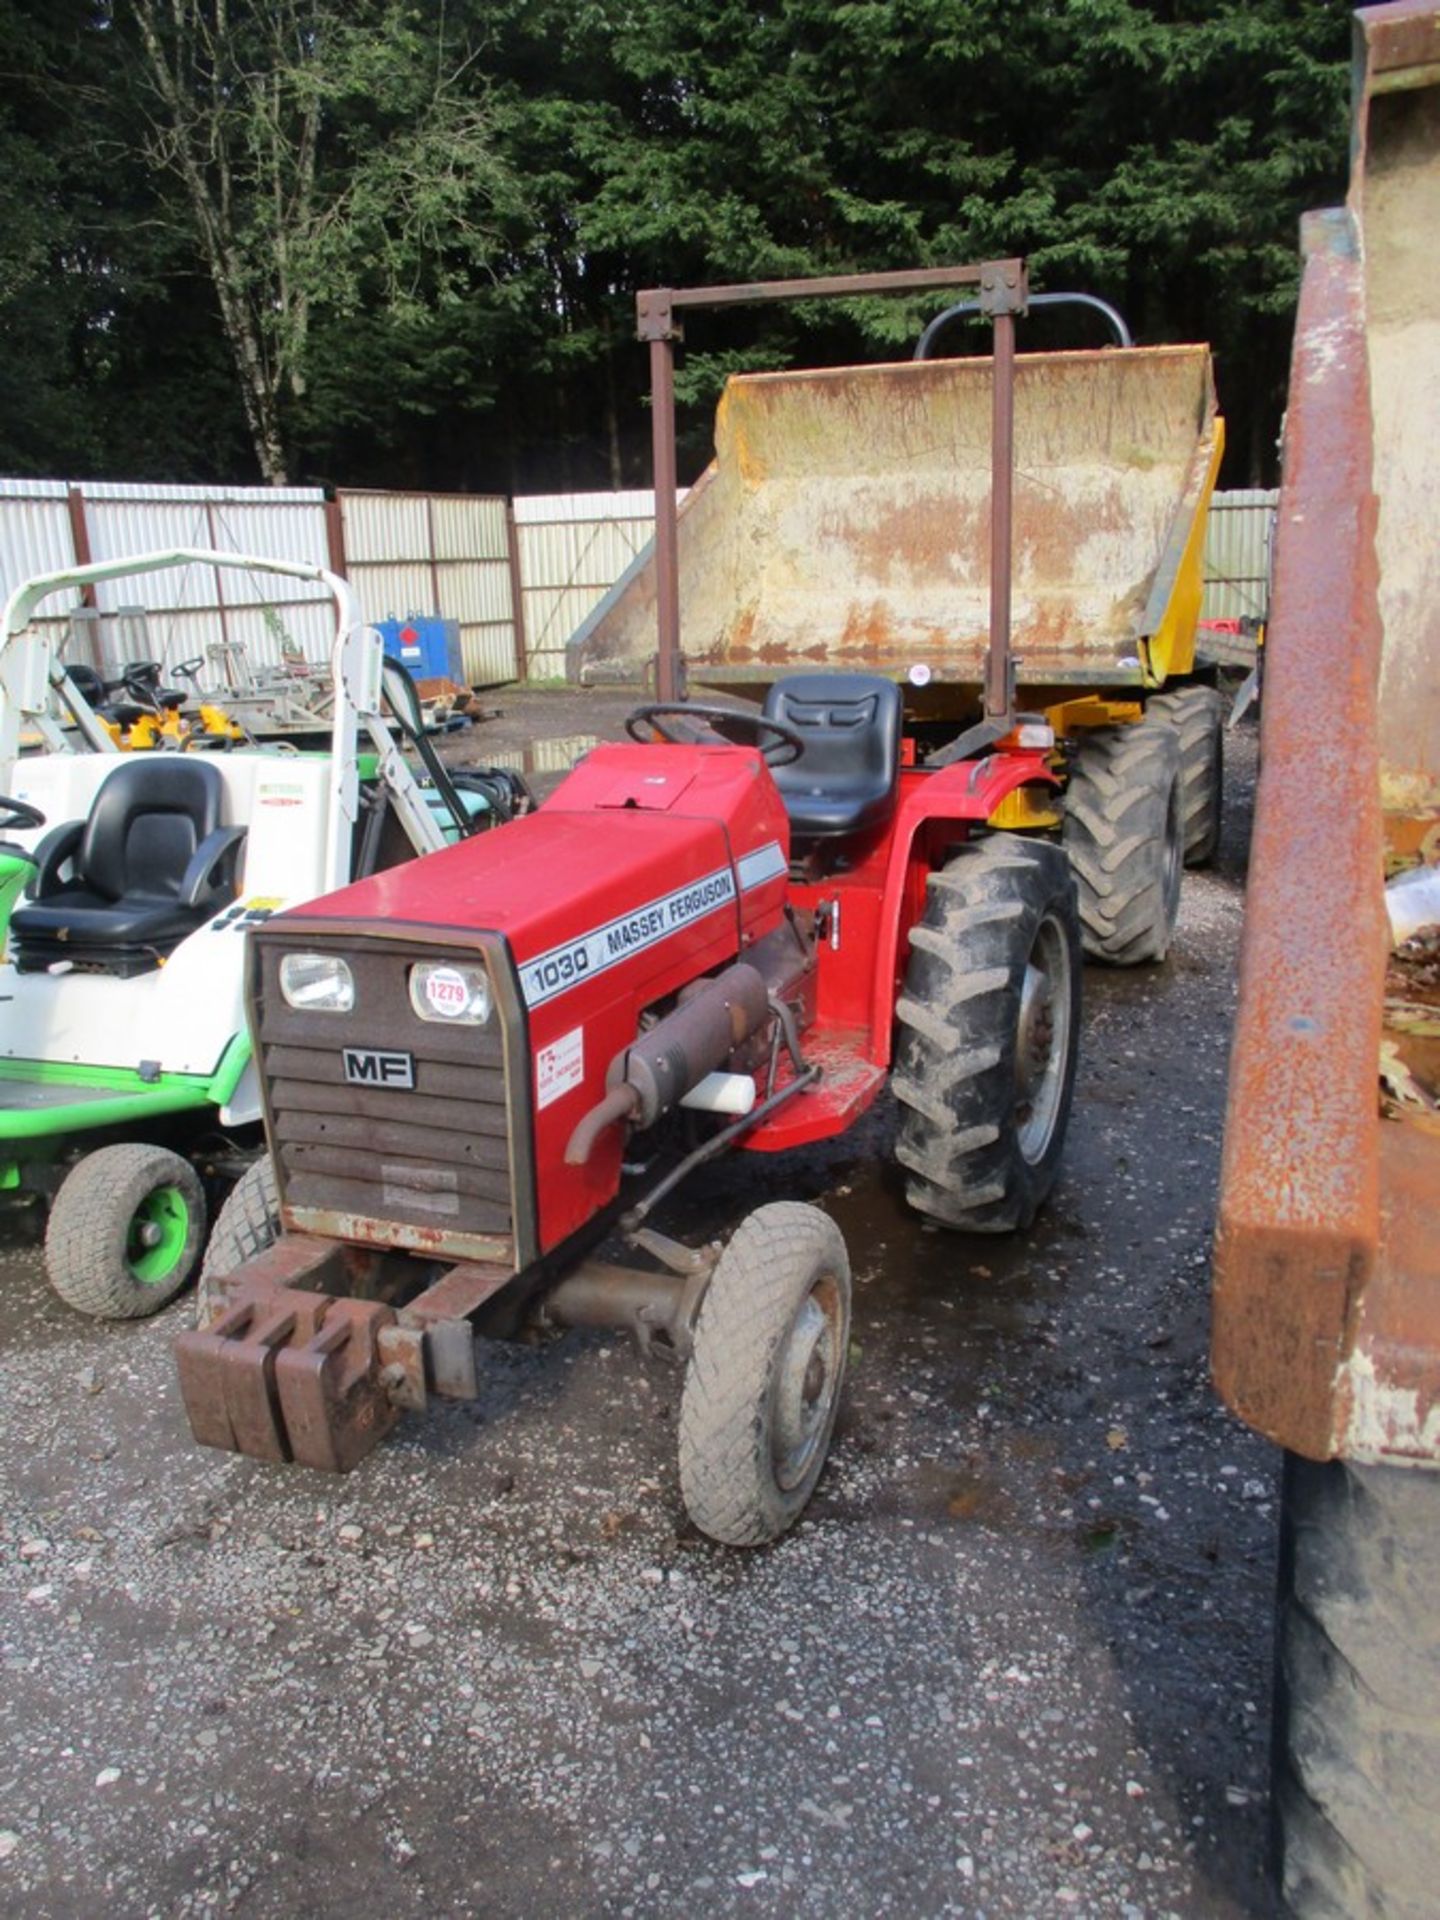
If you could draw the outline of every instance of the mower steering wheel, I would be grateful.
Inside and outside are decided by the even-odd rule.
[[[173,679],[189,679],[198,689],[199,675],[206,664],[205,656],[196,656],[176,664],[170,670]]]
[[[158,711],[158,694],[161,668],[157,661],[130,661],[122,665],[118,679],[105,682],[107,692],[124,692],[136,704]]]
[[[28,830],[43,827],[45,823],[45,815],[37,808],[20,800],[0,794],[0,834],[17,830]]]
[[[649,728],[668,743],[686,745],[701,744],[705,731],[713,732],[728,744],[746,744],[728,740],[727,725],[749,734],[768,765],[778,767],[791,765],[803,756],[807,743],[803,734],[790,723],[770,718],[750,709],[688,702],[655,703],[634,709],[626,718],[625,731],[630,738],[640,744],[649,744],[644,729]],[[671,730],[664,724],[666,720],[698,720],[702,728]],[[768,745],[759,736],[770,736]]]

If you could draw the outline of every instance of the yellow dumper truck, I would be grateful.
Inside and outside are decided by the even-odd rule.
[[[927,328],[915,359],[902,363],[733,376],[718,405],[714,460],[681,504],[672,532],[681,677],[760,694],[785,673],[863,671],[903,682],[908,714],[930,759],[969,757],[985,746],[984,724],[1020,718],[1054,732],[1051,767],[1059,782],[1010,797],[994,826],[1060,834],[1073,858],[1087,952],[1119,964],[1163,958],[1173,930],[1182,866],[1210,860],[1219,836],[1222,777],[1222,700],[1196,648],[1206,513],[1224,443],[1205,346],[1132,347],[1120,318],[1088,295],[1027,294],[1022,267],[1009,301],[1012,319],[1042,302],[1077,301],[1110,315],[1124,344],[1083,351],[934,358],[966,313],[992,313],[983,296],[948,309]],[[570,675],[582,683],[665,674],[654,644],[667,538],[667,463],[657,442],[661,533],[571,640]],[[641,294],[641,337],[674,340],[682,308],[821,294],[914,291],[926,273]],[[998,664],[994,609],[997,584],[1005,602]]]

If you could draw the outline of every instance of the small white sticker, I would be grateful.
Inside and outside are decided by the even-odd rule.
[[[584,1072],[583,1029],[577,1027],[536,1054],[537,1108],[543,1109],[583,1081]]]
[[[470,989],[463,975],[456,968],[440,966],[433,969],[425,978],[424,991],[426,1002],[438,1015],[450,1019],[467,1011],[470,999]]]

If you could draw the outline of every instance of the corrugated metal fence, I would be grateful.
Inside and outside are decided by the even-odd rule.
[[[325,498],[322,490],[180,486],[0,480],[0,586],[6,594],[29,575],[171,547],[201,547],[323,563],[326,557]],[[334,626],[325,590],[280,577],[193,567],[96,584],[90,597],[99,619],[87,623],[97,664],[115,665],[146,650],[172,666],[225,641],[243,644],[255,665],[278,665],[284,646],[299,646],[311,659],[324,660]],[[68,622],[82,606],[82,596],[72,589],[45,603],[45,617]],[[145,617],[143,638],[136,623]]]
[[[460,622],[466,676],[473,684],[563,676],[568,638],[653,537],[653,495],[647,491],[518,497],[409,494],[347,490],[329,507],[321,489],[218,488],[0,479],[0,588],[6,593],[30,574],[164,547],[200,546],[337,565],[347,572],[368,618],[437,612]],[[243,643],[255,665],[275,665],[288,647],[323,661],[331,632],[324,590],[277,578],[193,568],[97,585],[88,627],[98,664],[146,651],[172,665],[226,641]],[[1225,619],[1266,612],[1275,492],[1249,490],[1215,494],[1207,534],[1204,618]],[[74,591],[48,603],[47,616],[70,621],[81,601]],[[143,629],[131,616],[148,608]]]
[[[1272,535],[1279,492],[1268,490],[1233,490],[1214,494],[1208,520],[1204,565],[1206,581],[1201,617],[1209,619],[1266,618],[1268,613]]]
[[[515,536],[509,504],[503,497],[348,491],[339,492],[346,572],[369,619],[438,612],[459,623],[465,676],[473,684],[510,680],[526,672],[514,615]]]
[[[565,676],[566,644],[581,622],[653,538],[654,494],[646,491],[519,497],[513,504],[518,537],[525,639],[531,679]]]

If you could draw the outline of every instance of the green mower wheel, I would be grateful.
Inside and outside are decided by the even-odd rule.
[[[193,1277],[205,1240],[207,1220],[203,1185],[190,1163],[168,1149],[143,1143],[127,1143],[100,1148],[80,1161],[64,1181],[51,1208],[45,1243],[47,1275],[60,1298],[78,1311],[97,1318],[128,1319],[149,1316],[169,1302]]]

